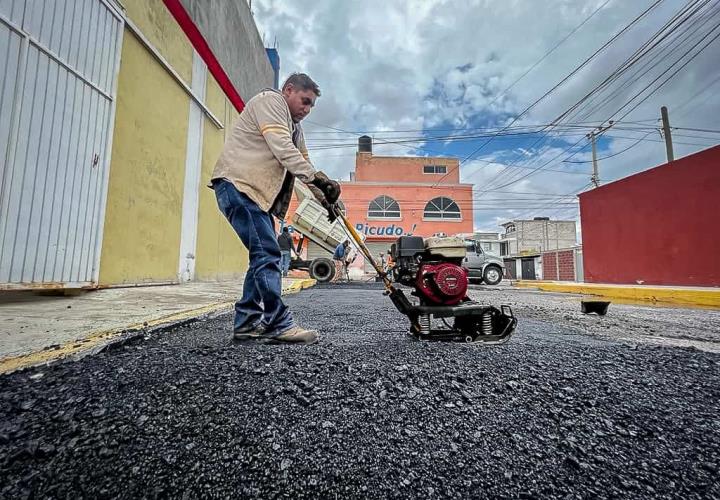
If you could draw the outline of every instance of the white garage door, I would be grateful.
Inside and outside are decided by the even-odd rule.
[[[91,286],[96,283],[104,211],[117,75],[123,28],[122,18],[103,0],[0,0],[0,130],[0,182],[0,287],[69,286]]]
[[[370,250],[371,256],[375,259],[378,264],[380,264],[380,253],[384,253],[385,259],[387,259],[387,254],[390,247],[392,245],[392,241],[389,240],[388,242],[373,242],[367,243],[368,249]],[[364,271],[367,273],[375,273],[375,271],[370,263],[365,258],[364,267]]]

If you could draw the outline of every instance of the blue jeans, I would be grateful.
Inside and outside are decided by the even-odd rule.
[[[281,251],[281,265],[282,275],[283,277],[287,277],[288,275],[291,257],[291,252],[289,251]]]
[[[293,316],[281,298],[282,282],[280,264],[280,250],[276,237],[273,216],[261,210],[259,206],[244,194],[238,191],[233,184],[225,180],[214,181],[214,189],[219,207],[249,252],[249,265],[245,279],[242,297],[235,303],[234,330],[247,328],[262,324],[270,331],[281,332],[293,326]]]

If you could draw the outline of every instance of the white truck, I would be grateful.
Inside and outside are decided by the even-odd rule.
[[[499,257],[485,252],[482,248],[480,242],[467,238],[465,238],[466,256],[462,265],[468,269],[470,282],[479,282],[491,285],[495,285],[501,282],[505,271],[505,266],[503,260]]]
[[[296,212],[292,215],[291,224],[293,231],[298,232],[301,237],[295,252],[299,255],[306,240],[310,240],[328,252],[329,257],[320,257],[309,260],[298,258],[292,259],[290,263],[290,269],[307,270],[310,276],[320,282],[327,282],[333,279],[335,275],[335,268],[332,256],[337,245],[348,239],[342,224],[339,220],[332,223],[328,221],[327,212],[315,198],[310,190],[300,182],[295,182],[295,194],[299,202]]]

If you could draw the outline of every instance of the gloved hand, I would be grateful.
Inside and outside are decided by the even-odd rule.
[[[311,184],[308,184],[307,186],[314,196],[314,197],[318,202],[324,206],[327,202],[326,198],[323,192],[317,187]]]
[[[323,207],[327,211],[328,215],[328,219],[330,223],[333,223],[337,218],[333,209],[333,205],[330,204],[327,199],[323,192],[317,187],[313,185],[308,185],[308,187],[313,194],[316,199]]]
[[[323,205],[323,206],[326,210],[328,214],[328,221],[331,223],[335,222],[337,218],[337,216],[334,209],[335,205],[330,204],[326,201]]]
[[[341,188],[338,182],[329,179],[325,173],[318,171],[315,174],[312,184],[321,190],[330,204],[336,203],[340,196],[341,192]]]

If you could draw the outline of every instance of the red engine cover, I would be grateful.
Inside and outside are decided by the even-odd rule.
[[[419,294],[431,302],[444,305],[454,305],[458,303],[465,297],[468,284],[468,277],[467,270],[460,266],[449,263],[441,263],[439,264],[426,264],[421,266],[418,275],[416,282],[416,287]]]

